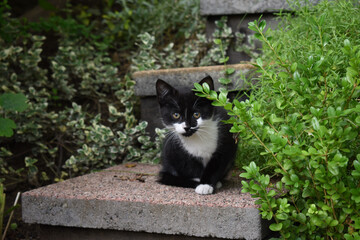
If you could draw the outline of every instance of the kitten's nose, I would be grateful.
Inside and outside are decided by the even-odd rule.
[[[187,133],[190,129],[190,127],[186,126],[185,128],[184,126],[184,129]]]

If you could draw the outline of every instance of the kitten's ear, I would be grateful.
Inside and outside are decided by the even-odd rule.
[[[162,99],[169,94],[175,94],[176,92],[176,91],[171,85],[160,79],[158,79],[156,83],[156,88],[157,96],[160,103]]]
[[[204,83],[207,83],[209,85],[210,89],[210,90],[214,90],[214,83],[212,78],[210,77],[212,76],[207,76],[198,83],[201,85]]]

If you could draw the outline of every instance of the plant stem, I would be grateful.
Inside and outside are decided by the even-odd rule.
[[[355,82],[351,93],[347,100],[346,104],[344,108],[345,111],[347,109],[351,99],[354,93],[356,88],[358,87],[356,86],[358,86]]]
[[[269,152],[270,152],[280,167],[284,172],[288,174],[288,173],[277,158],[275,154],[269,149],[257,135],[253,130],[248,124],[249,123],[245,122],[244,123],[252,133],[257,139],[264,148]]]
[[[256,25],[256,27],[258,31],[259,34],[261,35],[263,40],[268,46],[274,54],[276,57],[280,62],[282,67],[286,68],[284,69],[290,74],[288,75],[292,75],[291,72],[286,65],[282,60],[275,50],[272,46],[271,44],[264,35],[260,29],[258,25]]]
[[[278,133],[280,132],[267,120],[266,121],[271,128]],[[283,136],[281,137],[286,138],[289,145],[292,146],[291,142],[290,141],[287,136]]]
[[[6,227],[2,236],[2,240],[4,240],[8,229],[10,225],[12,217],[13,217],[14,211],[14,209],[11,213],[7,223]],[[15,207],[17,204],[20,196],[20,192],[18,192],[13,206]]]

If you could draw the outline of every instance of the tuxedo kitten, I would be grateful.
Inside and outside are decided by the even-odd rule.
[[[161,159],[162,165],[162,170],[160,171],[159,182],[163,184],[183,187],[194,188],[196,193],[201,194],[212,194],[216,189],[221,187],[221,181],[227,174],[233,163],[237,147],[230,131],[231,125],[226,125],[222,121],[228,118],[225,109],[218,107],[214,107],[208,99],[196,96],[191,87],[185,87],[175,88],[164,81],[159,79],[156,84],[157,95],[163,122],[165,126],[171,131],[164,140]],[[207,77],[200,81],[200,84],[207,83],[212,91],[214,89],[214,85],[211,77]]]

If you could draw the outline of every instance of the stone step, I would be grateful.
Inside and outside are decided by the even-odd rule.
[[[163,128],[160,118],[160,116],[156,94],[156,90],[155,85],[157,80],[160,79],[166,81],[173,86],[193,86],[195,82],[198,82],[205,77],[209,75],[213,78],[216,90],[220,87],[218,80],[220,77],[224,77],[224,72],[225,68],[232,68],[236,70],[229,78],[233,80],[233,84],[228,86],[230,90],[238,90],[240,89],[245,90],[249,87],[245,84],[244,77],[248,80],[252,79],[252,78],[255,73],[255,67],[250,64],[233,64],[235,65],[219,66],[196,67],[186,68],[163,69],[157,70],[152,70],[135,72],[132,77],[136,81],[135,90],[135,95],[140,96],[140,104],[141,120],[148,122],[147,130],[153,138],[155,134],[155,128]]]
[[[237,173],[232,174],[231,178],[224,182],[223,188],[213,195],[197,195],[193,189],[188,189],[161,185],[156,182],[157,175],[160,165],[136,164],[124,164],[94,173],[71,179],[23,193],[22,198],[22,208],[23,220],[27,223],[45,226],[53,226],[51,231],[46,231],[46,239],[59,239],[54,236],[50,236],[52,231],[57,236],[59,231],[53,230],[59,227],[63,233],[68,229],[69,233],[77,229],[88,229],[95,235],[92,239],[112,239],[115,235],[121,237],[129,233],[124,231],[164,234],[199,237],[234,239],[262,239],[269,233],[267,221],[262,220],[257,206],[254,199],[248,194],[242,194],[240,180]],[[84,239],[80,230],[77,239]],[[106,229],[112,233],[106,238]],[[89,231],[82,231],[84,234]]]
[[[227,15],[251,14],[264,13],[269,13],[267,12],[274,13],[279,12],[285,10],[291,10],[291,7],[289,5],[288,0],[200,0],[200,12],[202,16],[218,15],[222,16]],[[310,0],[308,1],[300,2],[301,5],[308,4],[316,4],[321,0]]]
[[[183,68],[163,69],[155,70],[139,71],[134,73],[133,77],[136,82],[135,89],[135,95],[143,97],[156,95],[155,83],[159,79],[166,81],[174,87],[179,86],[193,86],[195,82],[199,81],[207,76],[211,76],[213,78],[216,90],[220,87],[220,83],[218,81],[219,78],[224,77],[224,73],[223,73],[226,68],[232,68],[236,70],[229,78],[233,80],[234,83],[228,86],[229,88],[234,90],[241,89],[246,89],[247,87],[244,81],[243,77],[249,77],[250,74],[254,72],[255,67],[251,64],[233,64],[225,66],[224,65],[214,66],[195,67]]]
[[[248,23],[257,20],[261,17],[262,20],[266,20],[268,28],[276,29],[279,22],[277,16],[273,13],[278,13],[282,11],[291,11],[292,9],[289,5],[288,0],[200,0],[200,11],[201,15],[206,16],[206,34],[208,38],[211,37],[216,28],[215,21],[219,20],[222,16],[227,16],[228,22],[227,22],[233,33],[241,33],[244,37],[241,43],[236,43],[251,47],[251,51],[259,49],[261,47],[261,43],[255,39],[253,47],[250,40],[254,32],[248,28]],[[229,58],[228,64],[237,63],[241,61],[253,61],[246,51],[241,52],[235,51],[235,42],[233,41],[226,54]],[[300,1],[296,4],[305,5],[312,5],[317,4],[321,0],[309,0],[307,1]]]

